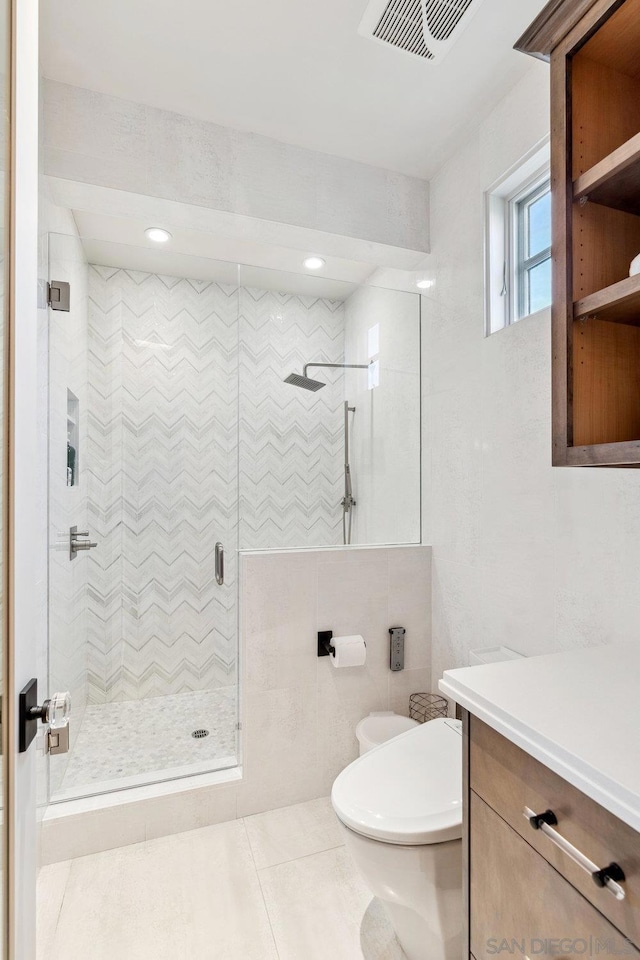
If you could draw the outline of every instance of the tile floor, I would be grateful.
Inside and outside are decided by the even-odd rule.
[[[371,897],[349,857],[328,799],[324,799],[44,867],[41,871],[38,888],[38,960],[112,960],[115,956],[135,960],[374,960],[406,960],[380,903]]]
[[[146,783],[195,770],[215,770],[233,766],[236,760],[237,692],[234,685],[213,690],[137,700],[91,705],[85,709],[77,739],[68,756],[53,757],[51,767],[52,796],[54,800],[69,799],[108,791],[124,786]],[[192,738],[192,732],[200,727],[209,730],[209,736],[199,739]]]

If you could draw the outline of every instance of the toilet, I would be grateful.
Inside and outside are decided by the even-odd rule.
[[[372,712],[359,722],[356,728],[356,735],[359,745],[359,751],[361,756],[368,751],[397,736],[419,726],[417,721],[390,711]]]
[[[332,805],[344,832],[347,846],[371,892],[383,902],[408,960],[459,960],[462,949],[462,731],[460,721],[442,718],[420,725],[366,752],[341,772],[332,788]]]

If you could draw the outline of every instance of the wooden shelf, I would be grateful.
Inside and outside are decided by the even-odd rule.
[[[640,326],[640,274],[625,279],[604,289],[590,295],[574,303],[574,319],[580,319],[588,317],[596,317],[601,320],[635,326]]]
[[[553,279],[552,330],[553,464],[564,467],[640,467],[640,276],[628,277],[630,264],[640,253],[640,0],[551,0],[518,45],[533,55],[551,59],[551,156]]]
[[[574,200],[579,200],[585,197],[598,204],[638,215],[640,215],[640,132],[583,174],[574,181]]]

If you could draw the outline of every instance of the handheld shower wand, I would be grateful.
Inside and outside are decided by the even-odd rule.
[[[349,406],[349,401],[344,402],[344,427],[345,449],[344,476],[344,496],[341,502],[342,508],[343,542],[346,546],[351,544],[353,512],[356,502],[353,496],[352,478],[350,463],[350,444],[349,413],[354,413],[356,408]],[[369,369],[371,364],[351,364],[316,362],[305,363],[302,375],[292,372],[283,382],[311,391],[316,392],[326,385],[324,382],[308,377],[308,371],[311,367],[337,369]]]
[[[357,504],[353,496],[352,480],[350,462],[350,440],[349,413],[355,413],[356,408],[349,406],[349,402],[345,400],[344,407],[344,427],[345,449],[344,477],[345,489],[342,501],[343,515],[342,519],[343,531],[343,541],[344,545],[351,545],[353,509]]]

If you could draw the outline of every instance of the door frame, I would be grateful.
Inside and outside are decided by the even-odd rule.
[[[10,19],[10,47],[8,63],[10,154],[6,193],[8,203],[6,292],[8,309],[6,328],[5,427],[9,428],[3,443],[5,498],[3,505],[5,620],[4,650],[6,719],[4,765],[5,791],[4,845],[5,873],[3,896],[5,960],[35,960],[36,875],[37,857],[35,749],[18,754],[18,693],[36,670],[37,645],[34,601],[36,586],[32,549],[36,541],[37,405],[38,205],[39,83],[38,0],[7,0]]]

